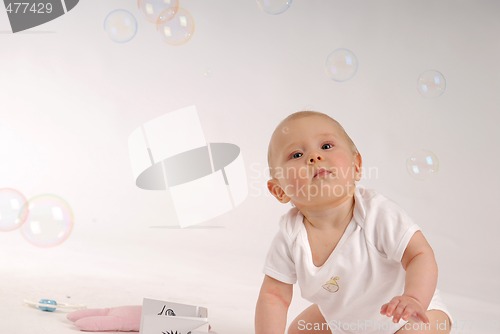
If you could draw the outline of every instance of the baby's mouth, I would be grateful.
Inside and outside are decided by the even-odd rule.
[[[313,178],[321,177],[325,177],[331,174],[332,173],[328,170],[324,168],[319,168],[319,169],[315,171]]]

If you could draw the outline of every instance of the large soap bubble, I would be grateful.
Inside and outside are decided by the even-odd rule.
[[[358,62],[356,57],[353,52],[347,49],[337,49],[328,55],[325,65],[326,73],[332,80],[340,82],[346,81],[352,78],[356,74],[358,67]]]
[[[151,22],[156,24],[160,19],[164,20],[168,20],[172,18],[177,12],[179,7],[179,0],[138,0],[138,6],[143,14],[144,14],[147,20]]]
[[[437,97],[441,95],[445,92],[446,86],[446,81],[442,73],[438,71],[433,70],[429,70],[424,72],[420,75],[418,79],[417,88],[420,94],[424,97],[429,98],[433,98]]]
[[[269,14],[274,15],[280,14],[283,13],[288,10],[292,3],[292,0],[257,0],[258,7],[263,11]]]
[[[436,174],[439,170],[439,161],[437,157],[433,152],[426,150],[419,150],[411,154],[411,155],[407,160],[407,169],[410,175],[416,179],[425,180],[429,178],[429,176]]]
[[[121,9],[117,9],[109,13],[105,19],[104,24],[104,28],[108,35],[111,40],[118,43],[124,43],[129,41],[136,35],[137,29],[137,22],[134,15],[126,10]]]
[[[22,226],[20,230],[25,239],[32,244],[39,247],[51,247],[59,245],[67,239],[71,233],[74,223],[74,219],[72,211],[67,202],[61,198],[57,196],[49,194],[45,194],[31,198],[26,205],[28,208],[28,215],[26,221]]]
[[[23,194],[16,190],[11,188],[0,188],[0,231],[10,231],[14,230],[18,228],[25,222],[28,210],[26,204],[27,201]]]
[[[182,8],[178,8],[177,12],[174,17],[170,18],[166,17],[162,18],[158,21],[157,28],[161,35],[163,40],[167,43],[171,45],[181,45],[187,42],[191,38],[193,34],[195,29],[195,25],[194,20],[190,13],[186,10]]]

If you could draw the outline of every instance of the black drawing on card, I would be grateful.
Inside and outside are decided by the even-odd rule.
[[[165,314],[167,316],[176,316],[175,312],[171,309],[170,308],[166,308],[166,305],[164,305],[160,313],[158,313],[158,315],[162,315]],[[175,334],[174,332],[173,334]]]

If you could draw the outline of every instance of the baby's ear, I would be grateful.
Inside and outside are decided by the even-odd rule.
[[[279,184],[277,179],[273,178],[274,179],[270,179],[267,183],[268,189],[273,196],[279,201],[284,204],[289,202],[290,198],[288,197],[283,189]]]
[[[356,151],[355,156],[354,164],[355,166],[355,180],[358,181],[361,179],[362,175],[362,157],[360,153]]]

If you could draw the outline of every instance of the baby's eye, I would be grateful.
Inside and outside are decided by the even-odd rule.
[[[297,153],[293,153],[291,156],[292,159],[296,159],[300,158],[303,154],[300,152],[295,152]]]
[[[324,150],[328,149],[333,148],[333,145],[329,143],[325,144],[323,144],[322,147],[323,151]]]

